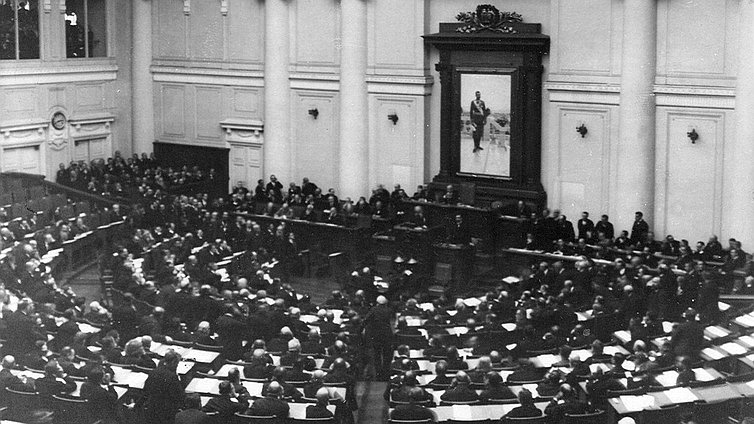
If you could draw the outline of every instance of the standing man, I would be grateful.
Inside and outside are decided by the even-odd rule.
[[[479,145],[484,135],[484,129],[487,119],[491,112],[486,106],[485,102],[481,98],[481,93],[477,90],[475,93],[476,98],[471,102],[470,109],[470,116],[471,120],[474,125],[473,138],[474,142],[474,146],[473,153],[484,149]]]
[[[646,237],[649,232],[649,226],[647,222],[643,219],[643,214],[640,210],[635,213],[635,220],[633,224],[630,239],[631,237],[631,243],[635,245],[639,243],[643,243],[646,239]]]
[[[152,371],[145,383],[143,391],[144,395],[140,402],[144,407],[144,416],[146,424],[172,424],[178,411],[184,404],[185,392],[176,372],[181,356],[174,351],[170,350],[165,355],[156,369]]]
[[[377,297],[377,304],[367,314],[364,319],[364,334],[367,346],[374,358],[375,370],[378,381],[388,381],[390,373],[390,369],[393,353],[392,341],[393,337],[392,327],[393,313],[388,305],[388,301],[386,297],[381,295]]]

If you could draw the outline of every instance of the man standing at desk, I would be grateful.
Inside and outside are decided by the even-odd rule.
[[[481,95],[480,91],[475,91],[475,99],[471,102],[470,109],[470,117],[474,127],[473,136],[474,146],[473,153],[484,149],[479,145],[484,135],[484,129],[487,119],[491,112],[489,108],[487,108],[485,102],[481,99]]]
[[[465,224],[461,215],[457,214],[455,218],[454,224],[450,227],[447,233],[447,242],[452,244],[465,245],[471,243],[471,238],[467,227]]]

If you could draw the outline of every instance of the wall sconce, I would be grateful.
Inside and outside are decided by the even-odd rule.
[[[690,130],[692,131],[687,132],[687,136],[691,141],[692,145],[693,143],[694,145],[699,138],[699,134],[695,131],[695,129]]]
[[[399,118],[396,113],[397,112],[391,111],[387,116],[388,120],[392,121],[394,126],[395,125],[396,125],[399,119]]]
[[[315,120],[318,118],[319,112],[317,108],[316,107],[312,109],[310,109],[308,110],[308,114],[312,116]]]
[[[580,123],[582,124],[578,127],[576,127],[576,131],[580,134],[583,139],[585,136],[588,132],[588,130],[584,123]]]

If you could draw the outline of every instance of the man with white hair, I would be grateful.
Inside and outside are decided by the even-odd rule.
[[[0,390],[4,390],[5,388],[9,388],[13,390],[29,392],[34,392],[33,380],[23,377],[19,378],[10,371],[17,369],[15,359],[12,355],[6,355],[2,360],[2,369],[0,369]]]
[[[378,381],[388,381],[390,372],[390,365],[392,360],[393,340],[392,322],[394,318],[394,314],[388,305],[388,299],[381,295],[377,297],[377,304],[367,314],[364,319],[364,332],[366,345],[372,358],[377,376]]]

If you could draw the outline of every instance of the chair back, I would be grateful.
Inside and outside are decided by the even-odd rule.
[[[680,410],[679,404],[655,410],[645,410],[640,413],[639,418],[639,424],[671,423],[678,422],[680,419],[679,409]]]
[[[295,419],[291,418],[288,422],[290,424],[335,424],[335,420],[333,416],[329,418],[301,418]]]
[[[607,413],[603,410],[599,410],[590,413],[582,414],[565,414],[565,424],[603,424],[607,423]]]
[[[53,421],[56,424],[92,424],[96,419],[93,417],[87,400],[80,398],[69,398],[56,395],[52,395]]]
[[[622,390],[606,390],[606,397],[610,398],[622,396],[639,395],[646,393],[646,388],[642,387],[637,387],[637,388]]]
[[[195,343],[195,348],[200,350],[216,352],[221,352],[224,346],[206,345]]]
[[[698,423],[713,424],[726,424],[729,422],[728,418],[731,412],[737,411],[738,408],[729,408],[730,403],[727,399],[722,401],[714,402],[700,402],[693,405],[693,420]]]
[[[505,417],[500,420],[500,424],[546,424],[545,416],[540,416],[538,417],[522,417],[518,418],[510,417]]]
[[[39,394],[32,392],[26,392],[13,390],[9,388],[5,388],[4,397],[4,406],[7,406],[8,408],[3,416],[4,419],[15,421],[24,422],[32,417],[32,413],[35,409],[39,409],[42,405],[42,399]]]
[[[273,416],[260,416],[248,415],[240,413],[236,413],[234,417],[234,423],[239,424],[285,424],[285,419],[280,418]]]

